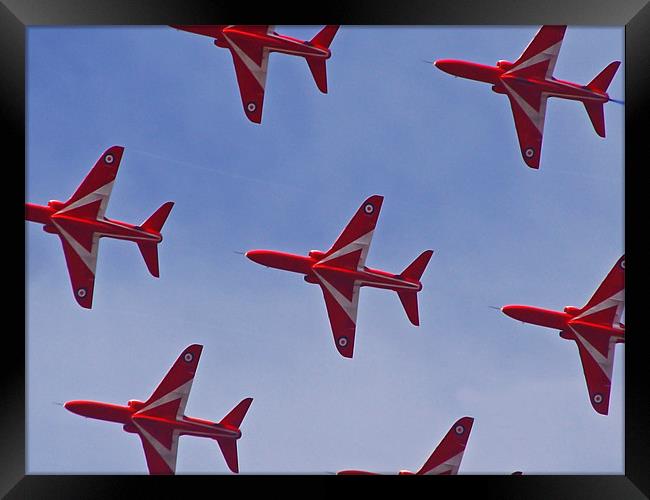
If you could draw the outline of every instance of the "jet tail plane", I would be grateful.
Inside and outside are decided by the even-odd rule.
[[[237,442],[233,440],[227,439],[217,439],[218,444],[221,450],[227,465],[232,472],[237,473],[239,472],[238,463]]]
[[[425,270],[433,254],[433,250],[426,250],[415,259],[400,275],[403,278],[408,280],[419,281]]]
[[[243,400],[226,415],[219,423],[222,425],[226,425],[234,427],[239,428],[254,398],[247,398]]]
[[[433,254],[433,250],[426,250],[411,263],[400,275],[401,278],[418,282],[425,270]],[[419,326],[419,316],[418,309],[417,292],[411,291],[398,290],[397,292],[401,302],[409,319],[414,326]]]
[[[220,421],[218,425],[224,425],[229,427],[233,427],[238,430],[253,400],[252,398],[247,398],[243,400]],[[239,472],[238,464],[237,441],[230,439],[222,439],[216,438],[227,465],[232,472],[237,473]]]
[[[169,214],[174,205],[174,202],[166,202],[153,213],[141,226],[142,228],[159,232],[161,231],[163,226],[166,221]]]
[[[329,48],[337,31],[338,31],[339,25],[327,25],[317,34],[315,35],[309,43],[312,45],[314,45],[325,48]]]
[[[607,90],[617,70],[620,65],[620,61],[615,61],[611,63],[587,85],[588,89],[598,92],[606,93]],[[584,105],[594,128],[597,134],[602,137],[605,137],[604,107],[602,102],[584,101]]]
[[[326,60],[314,58],[306,57],[306,60],[315,82],[319,90],[323,93],[327,93]]]
[[[315,82],[319,90],[324,93],[327,93],[326,59],[314,57],[304,56],[307,62]],[[308,44],[328,49],[339,27],[338,25],[327,25],[316,35],[312,39]]]
[[[587,86],[589,89],[598,91],[602,92],[606,92],[618,69],[621,63],[620,61],[615,61],[611,63],[594,78]]]
[[[157,243],[142,241],[137,244],[149,271],[154,277],[159,277],[159,269]],[[153,231],[160,233],[165,222],[174,204],[173,202],[166,202],[141,225],[142,229]]]

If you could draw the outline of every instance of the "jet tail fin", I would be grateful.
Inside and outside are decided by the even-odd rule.
[[[397,291],[398,295],[406,313],[409,319],[414,326],[419,326],[419,316],[418,309],[417,292],[411,291]]]
[[[245,398],[224,417],[219,423],[239,428],[254,398]]]
[[[313,77],[318,88],[322,93],[327,93],[326,59],[306,56],[305,58],[308,64]],[[308,43],[321,48],[328,49],[340,25],[326,25],[322,30],[311,39]]]
[[[602,92],[606,92],[613,78],[621,63],[620,61],[615,61],[611,63],[596,76],[586,87],[590,89]]]
[[[157,243],[153,242],[138,242],[138,246],[141,253],[144,259],[146,265],[150,273],[155,277],[159,277],[159,263],[158,258]]]
[[[604,108],[603,103],[599,102],[584,102],[584,105],[593,126],[597,134],[601,137],[605,137],[605,129],[604,112]]]
[[[326,25],[323,29],[310,40],[310,44],[313,45],[324,48],[329,48],[332,41],[339,28],[339,25]]]
[[[141,226],[143,229],[150,230],[160,233],[161,230],[170,212],[174,205],[174,202],[166,202],[153,213]]]
[[[427,266],[433,254],[433,250],[426,250],[416,258],[400,275],[402,278],[410,280],[419,281]]]
[[[420,282],[419,281],[433,254],[433,250],[427,250],[418,256],[399,276],[410,281]],[[418,303],[417,298],[417,292],[408,290],[406,291],[397,291],[398,295],[406,313],[411,323],[417,326],[419,325]]]
[[[225,460],[228,467],[234,474],[239,472],[238,464],[237,443],[236,439],[219,439],[218,437],[217,441]]]
[[[326,60],[321,58],[305,57],[315,82],[319,90],[324,93],[327,93],[327,85],[326,64]]]
[[[600,92],[606,92],[617,70],[620,65],[620,61],[614,61],[598,74],[587,86],[589,89]],[[604,107],[602,102],[591,102],[585,101],[584,105],[594,128],[597,134],[602,137],[605,137]]]
[[[137,244],[149,271],[154,277],[159,277],[159,267],[157,242],[143,241]],[[143,229],[160,233],[163,226],[174,204],[173,202],[167,202],[152,214],[141,226]]]
[[[238,464],[237,443],[236,439],[216,438],[227,465],[232,472],[237,473],[239,472]],[[219,423],[231,426],[238,429],[250,406],[254,398],[245,398],[226,415]]]

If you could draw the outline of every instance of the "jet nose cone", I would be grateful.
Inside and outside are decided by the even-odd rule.
[[[467,70],[467,65],[465,62],[456,60],[448,59],[441,60],[437,60],[434,62],[434,66],[443,71],[454,76],[464,76]]]
[[[525,306],[515,305],[506,305],[501,308],[501,311],[506,315],[514,319],[521,321],[525,321],[527,319],[527,313],[529,308]]]
[[[512,317],[513,311],[514,311],[513,306],[509,306],[507,305],[500,308],[501,312],[502,312],[508,316]]]
[[[250,250],[244,253],[245,257],[256,263],[264,265],[268,265],[269,256],[269,252],[264,250]]]
[[[69,401],[63,404],[65,409],[73,413],[79,413],[79,409],[80,407],[79,402],[75,401]]]
[[[440,70],[448,72],[450,64],[450,60],[437,60],[433,62],[433,65]]]

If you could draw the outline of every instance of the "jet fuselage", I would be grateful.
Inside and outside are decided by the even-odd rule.
[[[136,413],[142,409],[143,403],[138,401],[130,401],[127,406],[118,405],[94,401],[76,400],[67,402],[63,406],[71,412],[85,417],[122,424],[125,431],[133,433],[137,432],[134,426],[144,421],[151,423],[156,423],[167,427],[171,426],[181,434],[214,438],[225,438],[238,439],[242,436],[240,430],[226,424],[220,424],[206,420],[190,417],[182,416],[173,419],[165,417]]]
[[[608,326],[587,321],[584,321],[579,318],[579,309],[571,307],[566,307],[564,312],[549,310],[532,306],[518,305],[508,305],[501,308],[503,313],[512,318],[523,322],[554,329],[561,331],[562,338],[574,340],[572,325],[586,327],[591,331],[615,337],[617,343],[624,343],[625,339],[625,330],[624,325],[617,326]]]
[[[222,37],[227,38],[237,43],[252,43],[263,47],[267,49],[271,52],[276,52],[307,57],[328,59],[332,55],[328,48],[314,46],[307,41],[299,40],[285,35],[281,35],[274,33],[254,32],[241,30],[236,27],[226,27],[221,32]],[[216,46],[224,48],[230,48],[230,45],[219,36],[214,42]]]
[[[57,201],[52,201],[45,206],[25,202],[25,219],[29,221],[44,224],[43,230],[49,233],[58,234],[54,226],[58,226],[57,221],[63,221],[67,229],[78,228],[83,231],[96,233],[101,237],[107,237],[137,242],[144,241],[159,243],[163,239],[160,233],[145,229],[138,226],[123,222],[109,219],[105,217],[96,219],[82,217],[76,214],[69,214],[64,211],[60,211],[63,204]]]
[[[445,59],[435,61],[434,66],[454,76],[492,84],[494,93],[506,94],[505,87],[510,81],[514,81],[530,85],[549,96],[578,101],[591,101],[604,103],[610,100],[607,92],[600,92],[575,83],[559,80],[552,77],[546,79],[528,78],[513,75],[508,73],[513,64],[507,61],[499,61],[496,66],[489,66],[461,60]]]
[[[293,272],[305,275],[305,281],[312,283],[319,283],[314,273],[326,272],[329,276],[336,275],[347,281],[357,281],[359,285],[394,290],[411,290],[416,292],[422,289],[421,283],[405,280],[398,275],[370,268],[364,266],[362,270],[358,270],[330,265],[323,263],[325,253],[318,251],[311,251],[309,256],[304,256],[268,250],[250,250],[245,255],[251,260],[264,266]]]

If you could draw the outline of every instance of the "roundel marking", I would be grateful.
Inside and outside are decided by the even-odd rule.
[[[104,162],[108,164],[112,164],[114,161],[114,156],[111,154],[107,154],[104,158]]]
[[[620,267],[623,269],[625,269],[625,259],[623,259],[620,264]]]
[[[340,337],[338,340],[338,345],[341,347],[345,347],[348,345],[348,341],[347,337]]]
[[[81,288],[77,290],[77,295],[79,298],[83,298],[87,295],[87,291],[85,288]]]
[[[246,107],[249,112],[253,112],[255,111],[257,107],[255,103],[253,102],[249,102]]]
[[[370,215],[371,214],[374,212],[374,207],[371,203],[367,203],[364,207],[364,211],[365,213]]]
[[[530,147],[526,149],[524,153],[527,158],[532,158],[535,154],[535,149]]]
[[[190,362],[192,361],[194,357],[192,353],[188,352],[184,355],[184,360],[189,363]]]
[[[464,433],[465,430],[464,426],[460,425],[457,425],[455,428],[455,430],[456,434],[460,435]]]
[[[598,393],[593,396],[593,401],[597,404],[598,404],[602,403],[603,399],[603,396],[599,393]]]

